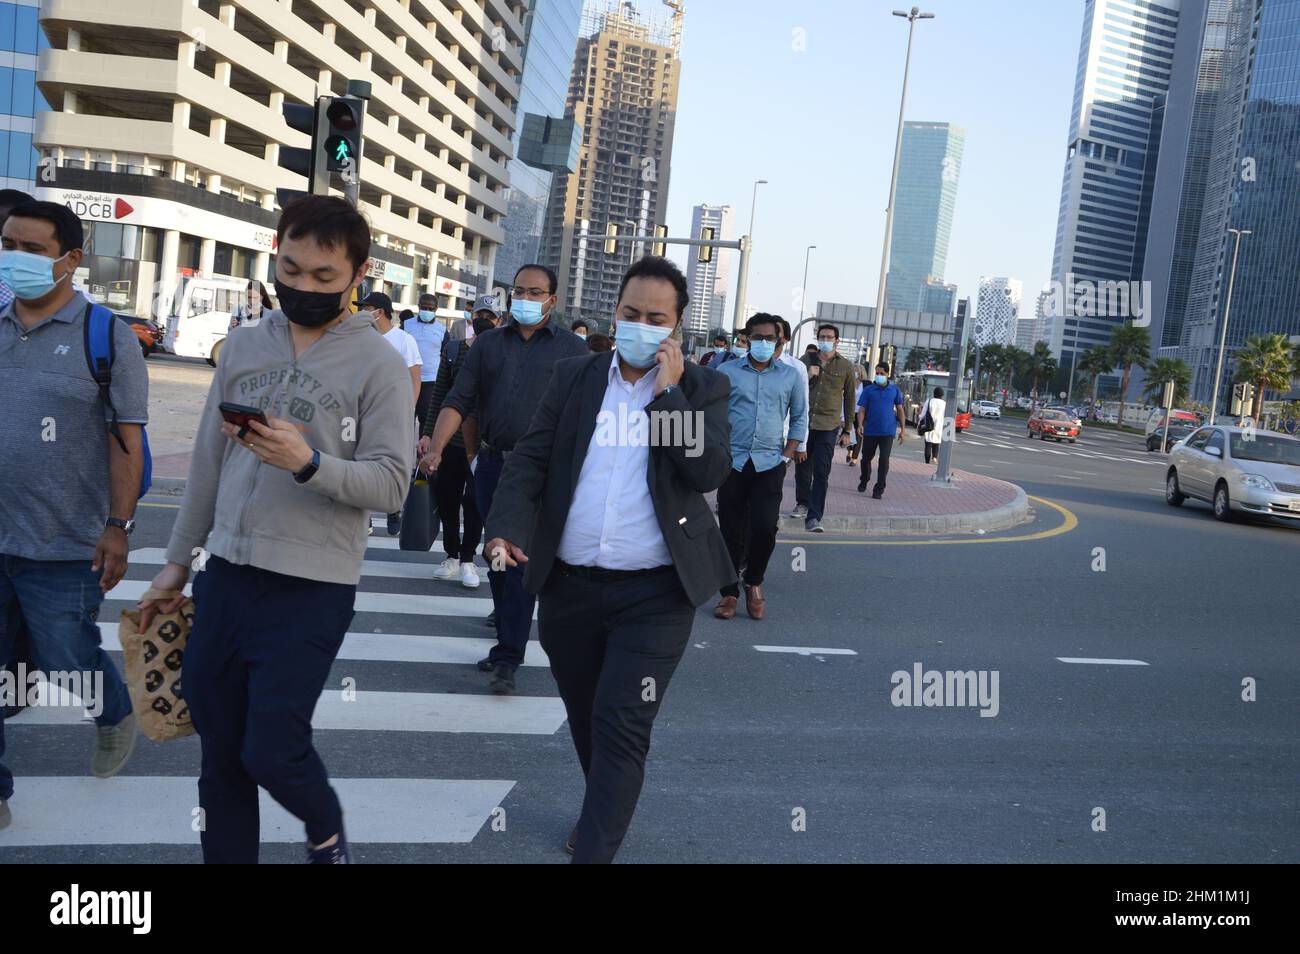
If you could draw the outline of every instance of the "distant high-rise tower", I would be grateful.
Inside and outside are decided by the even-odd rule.
[[[514,139],[515,157],[510,160],[508,204],[504,221],[505,241],[499,248],[494,264],[496,284],[508,288],[520,266],[537,261],[546,209],[554,173],[576,171],[582,130],[572,118],[564,118],[566,94],[582,10],[582,0],[526,0],[525,28],[524,61]]]
[[[1023,285],[1018,279],[1004,277],[980,277],[973,339],[978,346],[993,344],[1006,345],[1014,342],[1017,328]]]
[[[935,299],[934,285],[942,284],[948,251],[965,136],[965,130],[948,123],[905,122],[901,150],[887,287],[887,307],[924,312],[945,296]],[[943,312],[951,314],[955,290]]]
[[[583,137],[576,173],[556,176],[551,189],[539,258],[556,269],[559,280],[558,305],[571,318],[607,320],[614,314],[621,277],[634,258],[650,252],[644,243],[619,243],[611,254],[604,251],[607,228],[612,225],[621,235],[648,234],[665,221],[680,69],[678,55],[680,21],[639,14],[628,0],[589,0],[583,14],[565,113],[583,127]]]
[[[1023,350],[1032,352],[1036,342],[1040,340],[1047,341],[1050,335],[1051,321],[1048,304],[1052,296],[1050,290],[1044,290],[1038,295],[1032,316],[1021,315],[1016,323],[1013,344]]]
[[[688,310],[687,331],[705,335],[716,327],[730,327],[725,319],[727,291],[731,269],[731,249],[714,248],[709,262],[700,262],[695,249],[691,249],[687,277],[690,299]],[[729,206],[702,205],[693,207],[691,235],[698,238],[702,228],[713,228],[715,239],[733,239],[733,209]]]
[[[1129,282],[1141,278],[1160,127],[1169,88],[1182,0],[1086,0],[1051,277],[1067,302],[1074,300],[1078,282]],[[1094,308],[1063,308],[1051,316],[1050,346],[1067,374],[1080,354],[1097,345],[1107,345],[1115,328],[1130,314],[1089,314]]]

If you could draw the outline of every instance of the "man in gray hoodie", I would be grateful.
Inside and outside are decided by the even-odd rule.
[[[305,823],[309,863],[348,863],[340,804],[311,741],[311,717],[352,616],[371,511],[390,513],[401,508],[414,462],[413,393],[402,357],[347,303],[367,272],[370,228],[352,206],[340,198],[308,196],[286,206],[277,229],[276,290],[280,308],[226,341],[195,440],[186,492],[166,553],[168,563],[152,583],[155,589],[180,591],[194,568],[195,623],[183,658],[184,696],[203,746],[199,794],[205,822],[201,837],[205,862],[256,863],[259,843],[258,785]],[[252,421],[246,430],[223,421],[223,401],[261,409],[269,424]],[[159,611],[175,611],[181,598],[141,601],[143,625]]]

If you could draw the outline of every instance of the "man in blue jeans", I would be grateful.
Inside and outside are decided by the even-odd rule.
[[[905,439],[906,423],[902,392],[888,378],[888,364],[876,364],[874,380],[865,385],[859,398],[857,416],[862,435],[861,476],[857,489],[859,493],[865,492],[871,473],[872,460],[879,449],[880,462],[872,495],[873,499],[881,499],[885,488],[894,436],[902,443]]]
[[[113,321],[115,357],[109,393],[118,421],[103,401],[86,359],[84,325],[90,303],[72,288],[71,279],[82,260],[83,229],[78,218],[62,203],[30,202],[14,207],[0,231],[0,279],[11,289],[15,299],[0,312],[0,434],[4,434],[5,452],[0,455],[0,485],[10,491],[0,496],[0,662],[9,660],[15,631],[25,622],[33,661],[46,673],[77,673],[91,686],[81,701],[95,713],[98,739],[91,772],[104,779],[120,772],[133,751],[136,727],[127,690],[115,666],[101,647],[97,617],[105,593],[119,582],[127,567],[128,543],[143,470],[142,427],[147,418],[147,371],[133,332],[125,322]],[[0,829],[9,824],[14,781],[10,771],[0,764]],[[0,720],[0,758],[6,745]]]
[[[494,494],[507,456],[527,430],[534,412],[544,393],[556,360],[588,354],[585,340],[556,324],[549,315],[557,300],[557,277],[551,269],[540,265],[523,265],[516,274],[511,292],[510,316],[502,325],[479,335],[441,409],[421,465],[426,472],[436,471],[448,442],[469,418],[475,421],[464,429],[466,452],[475,461],[474,486],[479,514],[485,517],[491,511]],[[488,574],[496,619],[497,645],[478,664],[479,670],[492,673],[488,687],[498,695],[515,692],[515,674],[524,659],[537,598],[525,590],[522,567],[492,566]]]

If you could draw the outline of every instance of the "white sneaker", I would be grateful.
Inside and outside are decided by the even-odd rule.
[[[433,579],[441,581],[452,581],[461,576],[461,564],[459,560],[455,558],[446,558],[433,573]]]
[[[467,588],[477,588],[480,584],[480,578],[479,578],[476,565],[472,562],[465,562],[460,565],[460,579],[463,586]]]

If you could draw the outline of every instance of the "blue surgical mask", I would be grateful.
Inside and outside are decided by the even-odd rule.
[[[883,387],[887,384],[888,380],[886,376],[877,374],[873,379],[876,384]]]
[[[436,321],[437,316],[434,310],[418,310],[417,318],[421,323],[431,323]]]
[[[713,351],[718,354],[722,354],[726,352],[727,349],[723,346],[714,346]]]
[[[732,348],[732,352],[739,357],[745,356],[748,352],[748,348],[740,345],[734,345]]]
[[[640,369],[649,369],[655,362],[655,355],[660,343],[670,335],[673,329],[669,326],[657,326],[639,322],[630,322],[618,321],[615,330],[615,341],[619,359],[632,367]]]
[[[776,345],[774,341],[751,341],[749,352],[751,359],[761,363],[769,361],[775,353]]]
[[[835,343],[832,341],[824,341],[818,340],[817,345],[818,349],[821,353],[826,354],[831,353],[835,347]]]
[[[52,267],[65,256],[54,259],[34,253],[17,250],[0,250],[0,280],[9,286],[16,299],[26,301],[42,298],[52,290],[67,274],[55,280]]]
[[[541,303],[525,299],[513,299],[510,310],[519,323],[526,326],[533,326],[542,321],[543,316]]]

